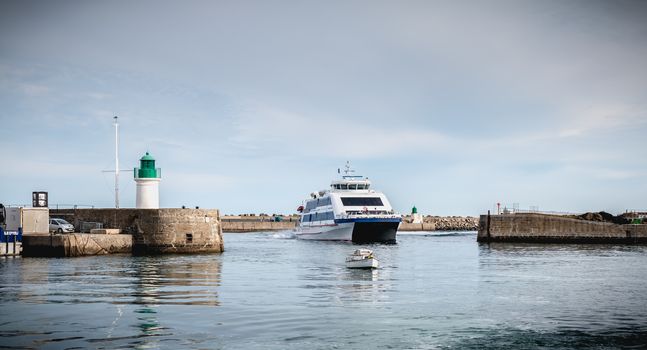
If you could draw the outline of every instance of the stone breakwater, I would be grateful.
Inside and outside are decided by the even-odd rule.
[[[132,253],[132,235],[126,234],[113,235],[99,234],[59,234],[53,235],[43,234],[23,235],[23,243],[24,249],[22,253],[23,257],[70,257],[92,255],[99,255],[125,253]]]
[[[222,252],[224,248],[219,210],[213,209],[179,209],[166,208],[162,209],[85,209],[51,210],[49,216],[64,218],[78,228],[88,223],[99,223],[103,228],[118,229],[122,233],[132,235],[132,254],[197,253],[205,253]],[[105,235],[108,237],[117,235]]]
[[[466,217],[460,216],[448,216],[444,217],[440,216],[424,216],[422,224],[418,223],[416,224],[412,223],[412,217],[408,215],[403,217],[403,221],[399,228],[399,231],[474,231],[478,230],[478,218],[467,216]]]
[[[299,219],[298,215],[286,216],[288,215],[275,215],[271,216],[267,215],[227,215],[221,217],[222,229],[225,232],[249,232],[270,231],[291,230],[295,228]]]
[[[222,228],[224,232],[252,232],[282,230],[289,230],[296,227],[298,220],[298,216],[222,216]],[[436,216],[428,216],[424,217],[424,223],[411,223],[412,219],[411,216],[403,216],[403,220],[398,230],[401,231],[476,231],[478,228],[478,218],[474,217],[450,216],[446,217]]]
[[[592,221],[565,216],[534,213],[514,213],[516,214],[492,215],[481,215],[479,222],[477,241],[482,242],[522,242],[545,243],[617,243],[622,244],[647,243],[647,224],[618,224],[610,222]]]

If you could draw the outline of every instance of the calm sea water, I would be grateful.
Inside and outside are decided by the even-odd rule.
[[[334,349],[375,349],[590,348],[647,347],[647,246],[476,244],[475,233],[398,235],[397,245],[369,245],[381,262],[381,268],[374,271],[349,270],[344,267],[344,258],[358,247],[351,244],[295,240],[289,233],[225,234],[226,252],[220,255],[133,257],[128,255],[55,259],[18,258],[0,260],[0,348],[111,348]]]

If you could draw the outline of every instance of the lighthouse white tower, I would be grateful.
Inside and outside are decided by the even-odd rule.
[[[161,168],[155,168],[155,159],[147,152],[140,160],[140,167],[134,169],[134,179],[136,183],[136,208],[141,209],[159,209],[159,186],[161,179]]]

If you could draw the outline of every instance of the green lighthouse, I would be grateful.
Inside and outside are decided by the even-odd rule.
[[[161,169],[155,167],[155,159],[147,151],[146,154],[140,158],[140,168],[134,168],[134,179],[136,182],[136,208],[143,209],[159,209],[159,184],[161,180]]]
[[[140,158],[140,168],[135,168],[135,178],[161,178],[161,169],[155,167],[155,159],[147,151],[146,154]]]

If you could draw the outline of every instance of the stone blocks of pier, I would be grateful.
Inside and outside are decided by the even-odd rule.
[[[606,222],[590,221],[572,218],[564,216],[533,213],[517,213],[501,215],[481,215],[479,222],[479,227],[477,239],[480,242],[527,242],[550,243],[647,243],[647,225],[622,225]]]
[[[110,208],[108,209],[83,209],[53,210],[50,216],[65,218],[77,228],[84,222],[91,222],[100,223],[104,229],[118,229],[123,234],[132,235],[132,253],[137,254],[195,253],[207,253],[222,252],[224,248],[222,236],[222,228],[218,209],[185,209],[175,208],[153,209],[118,209]],[[121,236],[112,234],[107,236]]]
[[[127,234],[121,235],[89,234],[35,234],[35,235],[23,235],[23,250],[22,255],[26,257],[71,257],[93,255],[99,255],[123,253],[130,253],[132,248],[132,236]]]
[[[137,218],[136,230],[133,234],[133,254],[191,253],[201,253],[222,252],[224,248],[222,237],[222,229],[218,210],[192,209],[147,209],[154,212]]]

